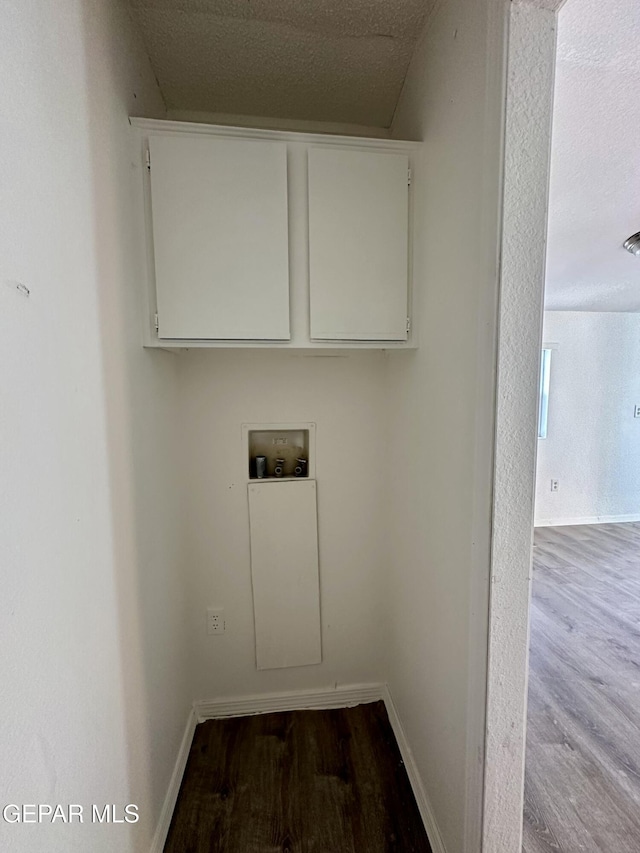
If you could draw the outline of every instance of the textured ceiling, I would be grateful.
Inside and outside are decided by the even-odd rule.
[[[139,25],[168,109],[173,109],[353,123],[384,127],[389,126],[417,38],[433,0],[250,0],[129,0],[134,17]]]
[[[558,55],[552,148],[547,269],[546,307],[550,309],[616,311],[640,311],[640,261],[621,248],[625,238],[640,230],[640,8],[639,0],[569,0],[559,14]]]

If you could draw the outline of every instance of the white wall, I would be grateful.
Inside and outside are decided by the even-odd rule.
[[[522,826],[531,567],[535,473],[537,388],[540,360],[550,144],[556,28],[555,10],[562,0],[524,0],[509,4],[507,78],[501,250],[498,371],[491,555],[490,635],[487,689],[483,831],[483,849],[498,853],[519,853],[522,848]]]
[[[386,444],[385,356],[379,352],[336,355],[265,351],[199,351],[179,355],[181,394],[181,443],[184,449],[186,538],[189,569],[189,626],[196,698],[208,699],[299,688],[382,681],[385,677],[386,619],[384,593],[387,528],[384,515],[386,458],[396,452]],[[315,666],[263,671],[256,671],[250,562],[247,493],[247,465],[241,440],[242,423],[316,422],[318,506],[323,663]],[[207,636],[205,621],[206,606],[224,607],[227,625],[225,636]]]
[[[640,5],[634,0],[570,0],[562,7],[557,20],[558,40],[554,101],[545,304],[549,310],[610,311],[640,311],[637,261],[622,249],[623,241],[640,228],[640,158],[636,157],[640,144],[640,100],[636,97],[640,84]]]
[[[0,825],[0,848],[55,853],[148,850],[186,719],[188,698],[176,505],[174,422],[177,370],[171,355],[142,352],[137,307],[127,113],[163,115],[163,104],[145,54],[135,35],[124,4],[107,0],[61,0],[54,4],[8,0],[1,8],[0,107],[2,208],[0,212],[0,535],[2,688],[0,698],[0,802],[9,803],[139,804],[142,821],[136,826]],[[31,290],[28,297],[14,287],[16,280]]]
[[[411,745],[448,853],[479,849],[482,778],[488,590],[492,443],[498,199],[503,68],[501,17],[489,18],[502,4],[451,1],[439,4],[412,61],[393,125],[393,136],[426,140],[424,194],[420,201],[423,219],[417,275],[420,289],[420,349],[415,353],[390,354],[388,410],[393,414],[389,433],[398,438],[390,466],[390,563],[388,592],[390,614],[389,685]]]
[[[598,521],[640,519],[640,418],[634,418],[634,406],[640,403],[640,315],[631,313],[571,312],[547,311],[544,322],[544,344],[552,347],[548,438],[538,441],[536,492],[536,525],[586,523]],[[559,491],[551,492],[551,479],[559,479]]]

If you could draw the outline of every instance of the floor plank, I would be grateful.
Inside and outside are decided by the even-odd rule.
[[[535,530],[525,796],[523,852],[528,853],[598,853],[638,853],[640,849],[640,523],[541,528]]]
[[[205,722],[197,727],[164,853],[432,853],[383,702],[377,702],[346,709],[277,713]]]

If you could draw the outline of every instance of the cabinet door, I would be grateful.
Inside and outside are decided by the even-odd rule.
[[[150,137],[151,200],[159,333],[160,339],[285,340],[290,338],[286,143],[250,141],[194,136],[166,135]]]
[[[312,339],[324,340],[407,340],[408,274],[408,157],[402,154],[338,149],[309,148],[310,327]]]
[[[250,519],[251,563],[255,625],[257,669],[269,669],[321,663],[321,648],[316,483],[309,479],[294,482],[255,482],[248,485]]]

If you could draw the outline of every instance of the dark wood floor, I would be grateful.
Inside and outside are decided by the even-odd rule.
[[[197,727],[164,853],[393,853],[432,853],[429,845],[401,757],[382,701],[348,709],[278,713],[205,722]]]
[[[535,533],[529,703],[525,797],[524,846],[525,853],[593,853],[640,853],[640,523],[629,523],[537,529]]]

